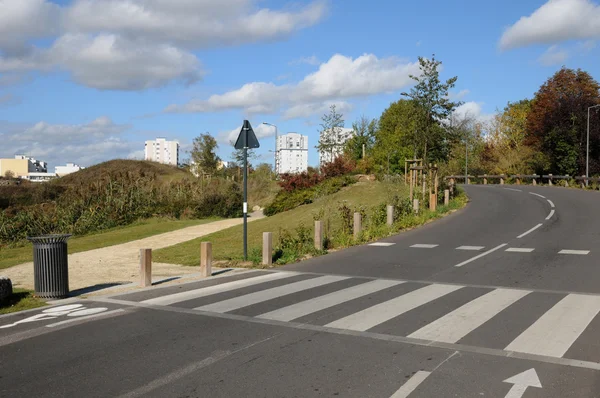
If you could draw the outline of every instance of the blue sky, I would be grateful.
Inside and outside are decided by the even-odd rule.
[[[531,97],[542,83],[562,66],[583,69],[600,81],[600,3],[591,0],[425,1],[420,2],[341,0],[320,1],[218,0],[84,0],[64,1],[32,0],[0,0],[0,157],[11,157],[16,153],[25,153],[55,165],[73,162],[86,166],[112,158],[141,158],[144,140],[159,136],[179,140],[186,151],[194,137],[207,131],[219,139],[219,156],[228,160],[232,150],[228,143],[245,118],[250,120],[261,140],[260,161],[273,161],[268,151],[274,147],[273,129],[259,125],[263,120],[277,125],[280,133],[298,132],[309,136],[309,165],[318,163],[316,149],[320,118],[330,104],[337,104],[344,115],[347,128],[360,116],[379,117],[385,108],[411,87],[410,73],[417,73],[417,57],[434,55],[443,62],[442,78],[459,77],[453,96],[466,103],[460,110],[485,120],[508,102]]]

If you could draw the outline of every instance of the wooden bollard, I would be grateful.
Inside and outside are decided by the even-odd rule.
[[[567,179],[565,179],[565,186],[568,187],[569,187],[569,183],[568,179],[569,175],[566,175]]]
[[[390,205],[387,205],[387,224],[388,226],[392,226],[394,221],[394,206]]]
[[[201,242],[201,254],[200,269],[200,273],[202,277],[208,277],[212,275],[212,242]]]
[[[484,176],[483,181],[484,185],[487,185],[488,183],[487,177]]]
[[[323,222],[321,221],[315,221],[314,242],[314,246],[316,250],[323,250]]]
[[[500,185],[504,185],[504,178],[502,177],[500,177]]]
[[[533,186],[537,186],[537,183],[535,178],[533,178],[532,183]]]
[[[430,194],[429,203],[429,207],[431,211],[436,211],[437,207],[437,194],[432,194],[434,193]]]
[[[449,190],[445,190],[444,193],[444,205],[447,206],[449,205],[449,198],[450,194]]]
[[[353,235],[355,240],[357,240],[360,238],[360,234],[362,229],[362,217],[361,213],[355,211],[354,216],[354,231]]]
[[[151,273],[152,265],[152,249],[140,249],[140,287],[148,287],[152,285],[152,271]]]
[[[553,186],[552,178],[552,174],[550,174],[549,177],[549,186]]]
[[[263,241],[262,260],[262,264],[265,265],[272,265],[272,232],[263,232]]]
[[[417,214],[419,213],[419,201],[418,199],[414,199],[413,202],[413,209],[416,215]]]
[[[517,185],[521,185],[521,178],[519,177],[517,177]]]

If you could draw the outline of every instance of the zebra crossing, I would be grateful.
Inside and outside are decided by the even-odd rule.
[[[143,297],[135,294],[125,295],[119,299],[161,306],[171,306],[197,310],[203,313],[227,313],[275,321],[317,325],[322,327],[362,332],[374,332],[434,342],[488,347],[507,351],[561,358],[577,359],[577,353],[582,349],[570,350],[586,332],[592,337],[596,331],[586,331],[590,325],[600,326],[600,296],[581,294],[539,292],[523,289],[476,287],[453,284],[419,282],[291,272],[254,271],[237,277],[223,277],[209,286],[202,282],[148,291]],[[598,351],[594,362],[600,362],[600,346],[594,343],[592,348]],[[587,351],[586,358],[596,353]]]

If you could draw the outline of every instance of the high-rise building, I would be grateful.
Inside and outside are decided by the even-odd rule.
[[[297,133],[289,133],[287,134],[278,136],[277,145],[276,173],[280,174],[287,173],[300,173],[308,170],[308,137]]]
[[[179,143],[176,141],[168,141],[164,138],[158,138],[153,141],[146,141],[145,146],[145,160],[157,162],[177,166],[179,163]]]
[[[323,143],[326,148],[320,150],[319,153],[320,165],[334,161],[339,156],[343,154],[344,147],[347,141],[355,135],[353,129],[347,128],[334,128],[325,130],[320,133],[320,143]]]

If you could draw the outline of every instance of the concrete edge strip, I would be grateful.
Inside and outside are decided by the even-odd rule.
[[[457,351],[508,358],[515,358],[572,367],[600,370],[600,363],[565,358],[523,353],[483,347],[479,347],[453,343],[447,343],[369,332],[333,328],[316,325],[272,320],[225,313],[215,313],[175,307],[148,305],[135,302],[128,302],[121,300],[104,299],[106,300],[89,300],[104,302],[117,302],[124,305],[171,312],[197,315],[269,325],[290,328],[358,337],[363,337],[386,341]]]
[[[489,250],[463,262],[456,265],[454,266],[457,267],[462,267],[462,266],[474,261],[478,259],[488,255],[508,245],[506,244],[508,243],[504,243],[496,247]]]

